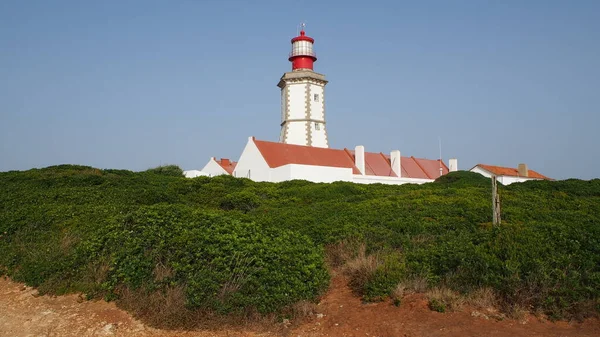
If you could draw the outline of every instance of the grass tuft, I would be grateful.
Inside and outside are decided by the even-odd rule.
[[[452,311],[456,311],[463,307],[465,302],[465,298],[460,294],[446,287],[436,287],[427,291],[426,295],[429,300],[429,305],[432,310],[440,312]]]

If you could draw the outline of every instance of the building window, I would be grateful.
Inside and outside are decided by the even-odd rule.
[[[315,122],[315,130],[320,130],[320,124],[317,122]]]
[[[315,102],[319,102],[319,94],[314,94],[314,100]]]

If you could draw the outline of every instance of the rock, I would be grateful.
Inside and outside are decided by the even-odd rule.
[[[111,323],[107,324],[99,331],[99,333],[102,336],[110,336],[114,335],[115,326]]]
[[[471,314],[472,317],[482,317],[486,319],[486,320],[489,319],[489,316],[478,311],[472,311]]]

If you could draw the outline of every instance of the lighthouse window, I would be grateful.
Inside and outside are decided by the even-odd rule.
[[[315,130],[320,130],[320,124],[316,122],[315,123]]]
[[[319,94],[314,94],[314,100],[315,102],[319,102]]]

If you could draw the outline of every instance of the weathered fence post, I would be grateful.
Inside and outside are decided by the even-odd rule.
[[[493,225],[500,225],[501,223],[501,218],[500,201],[499,196],[497,190],[497,180],[495,175],[494,174],[491,178],[492,184],[492,195],[493,217]]]

